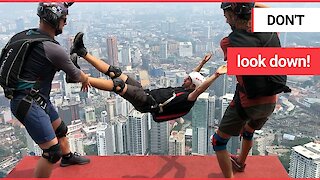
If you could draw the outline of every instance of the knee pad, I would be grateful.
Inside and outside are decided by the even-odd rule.
[[[116,78],[112,79],[114,85],[113,90],[114,92],[118,94],[122,92],[125,87],[125,85],[124,81],[123,81],[119,78]],[[120,87],[120,88],[118,91],[117,88]]]
[[[226,150],[226,146],[229,140],[230,139],[225,139],[221,137],[216,133],[211,137],[211,142],[213,146],[214,151],[217,151]]]
[[[249,132],[245,130],[244,131],[242,134],[243,139],[250,141],[254,138],[253,137],[254,133]]]
[[[43,149],[43,152],[42,157],[46,159],[51,163],[54,164],[60,160],[62,156],[62,152],[59,144],[57,144],[52,146],[48,149]],[[48,153],[48,155],[44,154],[47,153]]]
[[[59,138],[66,137],[67,131],[68,133],[68,128],[67,127],[63,121],[61,121],[61,123],[57,129],[56,129],[55,133],[57,138]]]
[[[109,69],[108,70],[105,74],[106,75],[113,79],[119,77],[122,73],[121,69],[118,67],[110,65]],[[113,73],[114,74],[112,77],[110,73]]]

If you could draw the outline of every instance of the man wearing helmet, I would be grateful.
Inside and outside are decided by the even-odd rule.
[[[255,130],[261,129],[272,113],[275,107],[276,99],[276,95],[266,96],[261,96],[253,98],[248,98],[248,95],[241,88],[244,84],[243,76],[236,75],[238,83],[234,98],[226,110],[216,133],[211,138],[213,147],[216,153],[219,164],[224,176],[227,178],[233,178],[233,173],[232,168],[236,171],[243,172],[246,166],[245,162],[252,145],[253,134]],[[280,47],[280,42],[277,36],[270,36],[270,34],[264,33],[251,33],[250,29],[251,11],[254,6],[263,7],[268,7],[262,4],[246,3],[222,3],[221,7],[224,11],[225,16],[227,20],[225,21],[232,27],[232,32],[228,37],[221,39],[221,47],[224,52],[225,60],[227,60],[227,47],[261,47],[265,46],[276,47]],[[243,139],[242,144],[241,151],[239,156],[230,156],[228,151],[226,150],[226,146],[231,136],[239,136],[240,133]],[[263,36],[267,36],[269,38],[260,38]]]
[[[120,95],[131,103],[135,108],[137,110],[143,113],[149,112],[153,115],[153,119],[157,122],[162,122],[178,118],[188,113],[193,106],[198,96],[208,88],[216,78],[218,78],[220,74],[226,73],[226,67],[224,66],[220,67],[215,74],[214,74],[206,80],[199,72],[205,63],[211,58],[211,54],[205,56],[201,62],[188,77],[184,79],[184,84],[180,87],[169,87],[150,90],[146,89],[144,90],[139,82],[122,73],[120,69],[110,65],[88,53],[83,43],[83,33],[79,32],[74,39],[73,47],[71,49],[71,53],[76,53],[90,63],[99,71],[109,76],[113,80],[107,80],[89,77],[90,84],[94,87],[102,90],[113,91]]]
[[[67,127],[61,119],[50,101],[51,84],[55,74],[59,70],[66,72],[71,80],[75,82],[81,82],[85,91],[89,84],[87,75],[76,67],[71,61],[69,56],[61,46],[53,38],[62,33],[65,25],[68,13],[68,7],[72,4],[59,2],[52,3],[46,2],[44,3],[39,3],[37,14],[40,18],[39,28],[31,29],[24,32],[30,39],[35,35],[43,34],[49,40],[43,41],[36,44],[31,48],[20,73],[17,88],[13,93],[13,98],[11,101],[11,111],[26,128],[31,137],[39,146],[43,150],[43,154],[35,168],[34,177],[50,177],[52,170],[54,164],[62,158],[60,164],[62,167],[76,164],[87,164],[90,160],[79,155],[71,153],[68,141],[66,135],[68,130]],[[26,97],[32,97],[29,101],[25,101]],[[25,102],[29,102],[29,106],[25,106]],[[26,112],[21,115],[21,111]],[[39,98],[36,99],[33,95]]]

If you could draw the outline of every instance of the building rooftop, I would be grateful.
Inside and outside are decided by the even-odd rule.
[[[217,162],[216,156],[88,156],[91,160],[91,164],[65,167],[63,168],[57,163],[54,167],[51,178],[222,178],[223,176]],[[234,177],[239,178],[290,178],[280,162],[277,156],[250,156],[247,160],[246,172],[240,173],[236,173]],[[7,178],[31,178],[38,159],[40,157],[28,156],[21,160],[13,170],[8,174]]]
[[[302,146],[297,146],[293,147],[293,150],[298,153],[307,158],[315,160],[320,160],[320,144],[312,142],[308,143]]]

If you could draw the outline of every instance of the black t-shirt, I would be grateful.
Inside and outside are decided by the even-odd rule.
[[[181,116],[185,115],[190,111],[193,106],[195,102],[196,101],[189,101],[188,98],[189,94],[194,90],[186,90],[185,88],[181,87],[167,87],[169,88],[164,88],[156,89],[152,90],[149,92],[156,101],[160,104],[164,102],[173,96],[173,92],[175,92],[176,96],[176,97],[163,107],[163,112],[161,113],[155,113],[154,112],[153,117],[155,121],[164,121],[181,117]]]

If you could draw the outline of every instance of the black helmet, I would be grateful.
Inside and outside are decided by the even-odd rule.
[[[231,9],[232,7],[232,3],[230,2],[222,2],[221,5],[220,9],[221,8],[223,10]]]
[[[68,15],[68,7],[69,7],[74,3],[58,2],[40,2],[38,7],[37,14],[38,16],[46,22],[53,27],[57,29],[58,28],[60,19],[64,16]]]
[[[252,9],[254,6],[254,2],[249,2],[251,3],[232,3],[232,8],[235,14],[238,15],[247,15],[251,14],[252,10]]]

